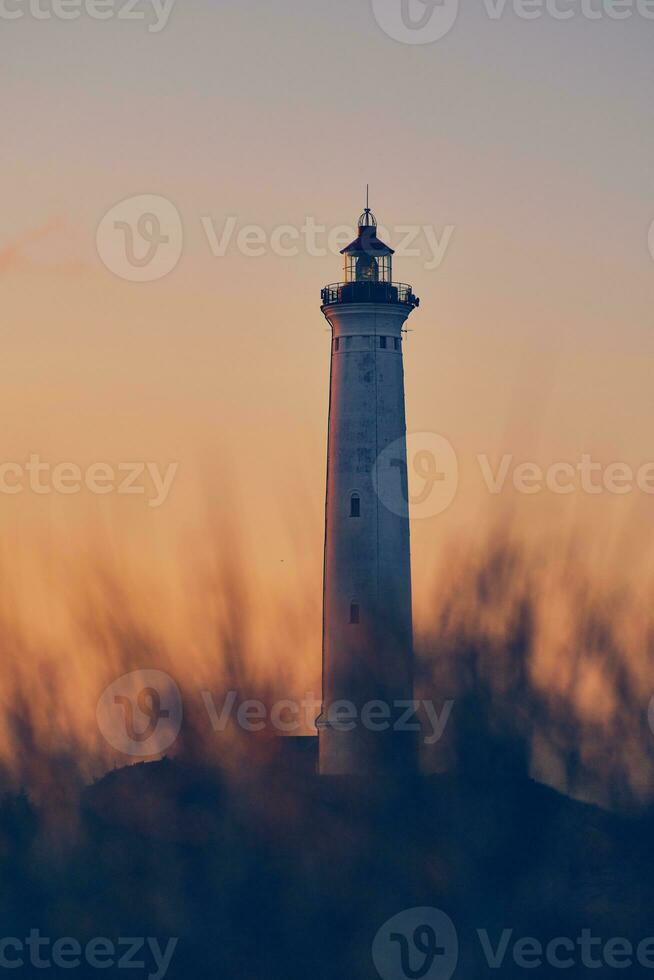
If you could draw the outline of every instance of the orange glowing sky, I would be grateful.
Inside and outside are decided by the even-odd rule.
[[[442,264],[429,270],[427,251],[397,260],[394,278],[412,283],[423,304],[411,317],[405,351],[409,431],[441,433],[453,444],[459,460],[460,488],[447,512],[412,524],[417,622],[427,615],[427,600],[446,541],[469,541],[514,508],[526,533],[542,538],[582,526],[587,532],[589,562],[613,574],[648,566],[652,499],[639,492],[623,495],[488,494],[476,455],[536,462],[577,461],[581,454],[637,466],[652,458],[654,261],[648,250],[648,230],[654,215],[651,30],[640,21],[493,20],[466,4],[452,33],[433,45],[409,47],[384,35],[367,2],[302,5],[285,0],[228,5],[179,0],[164,30],[152,33],[139,21],[36,21],[28,16],[2,25],[4,209],[0,229],[3,460],[20,461],[34,453],[54,462],[149,461],[180,464],[170,497],[156,510],[139,497],[0,495],[0,520],[18,591],[33,598],[29,568],[44,542],[55,556],[76,554],[99,535],[133,568],[134,582],[175,574],[179,561],[215,526],[217,549],[229,547],[220,527],[235,528],[262,615],[308,590],[316,596],[308,627],[317,665],[329,345],[319,305],[320,286],[341,278],[340,259],[334,255],[246,256],[233,245],[222,258],[211,254],[201,219],[261,226],[269,234],[282,224],[300,228],[308,216],[330,228],[355,222],[369,180],[372,204],[384,226],[429,225],[438,237],[454,227]],[[158,194],[173,202],[183,219],[184,247],[178,267],[156,283],[125,282],[104,267],[95,249],[96,228],[109,207],[136,194]],[[44,572],[47,589],[58,587],[57,556]]]

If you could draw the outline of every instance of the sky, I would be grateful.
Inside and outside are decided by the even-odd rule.
[[[215,528],[217,550],[230,548],[234,532],[262,608],[312,589],[309,638],[318,665],[329,354],[329,334],[320,310],[320,288],[341,278],[339,226],[355,225],[369,183],[373,209],[397,250],[393,278],[411,283],[422,304],[411,316],[405,346],[408,430],[420,441],[435,435],[453,448],[457,471],[447,473],[444,502],[412,523],[416,622],[426,618],[435,569],[456,542],[482,540],[482,529],[516,513],[526,535],[544,539],[582,527],[590,562],[620,574],[648,566],[651,492],[584,491],[576,475],[571,493],[517,491],[513,465],[577,465],[585,454],[604,467],[622,461],[634,471],[653,459],[654,260],[647,241],[654,215],[653,21],[634,5],[629,19],[615,19],[616,5],[558,0],[571,17],[558,20],[544,4],[534,20],[515,4],[461,3],[451,29],[429,43],[405,43],[397,29],[400,0],[218,3],[177,0],[164,19],[162,6],[107,0],[102,21],[69,0],[75,19],[61,19],[49,0],[5,0],[0,17],[3,206],[0,227],[3,461],[22,467],[29,456],[72,466],[150,464],[161,474],[175,470],[163,501],[142,475],[143,493],[0,492],[0,525],[16,588],[34,600],[32,569],[44,545],[57,563],[102,537],[144,577],[171,574]],[[152,281],[134,281],[115,220],[131,221],[144,195],[166,221],[173,266]],[[510,457],[502,491],[492,494],[484,477]],[[313,245],[302,230],[308,221],[324,228]],[[431,8],[412,0],[408,10],[416,21]],[[57,578],[47,562],[46,592]]]

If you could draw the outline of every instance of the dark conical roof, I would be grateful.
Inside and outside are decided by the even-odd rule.
[[[363,253],[375,255],[393,255],[395,251],[377,237],[377,222],[370,209],[366,209],[359,219],[357,238],[343,249],[340,254]]]

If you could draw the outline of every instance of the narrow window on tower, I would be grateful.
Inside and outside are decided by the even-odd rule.
[[[350,517],[355,518],[360,517],[360,497],[358,493],[352,493],[350,499]]]
[[[359,624],[360,620],[360,613],[359,604],[356,602],[351,602],[350,607],[350,624]]]
[[[334,350],[336,353],[339,349],[339,344],[340,338],[335,338],[334,343]]]
[[[380,348],[385,349],[387,346],[387,339],[385,336],[381,336],[380,339]]]

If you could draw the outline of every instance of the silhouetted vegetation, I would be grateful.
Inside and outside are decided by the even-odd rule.
[[[654,932],[651,920],[654,862],[651,851],[652,738],[647,718],[652,623],[633,599],[591,586],[571,553],[555,576],[531,554],[496,540],[475,560],[453,562],[449,578],[439,583],[430,629],[418,637],[417,697],[455,701],[444,739],[424,754],[435,775],[399,776],[389,784],[315,777],[313,741],[210,732],[199,701],[189,699],[182,736],[174,748],[175,758],[117,768],[88,785],[88,772],[100,769],[106,749],[57,698],[67,679],[50,663],[33,680],[18,668],[6,698],[5,796],[0,806],[1,935],[24,937],[35,927],[49,937],[180,937],[168,977],[373,978],[371,943],[382,922],[403,909],[424,905],[440,907],[455,920],[462,946],[456,979],[523,976],[524,970],[505,963],[499,975],[482,962],[474,930],[485,928],[497,939],[503,929],[541,938],[574,937],[585,927],[605,939],[624,935],[636,943]],[[268,701],[287,694],[292,681],[292,650],[262,673],[248,656],[248,591],[245,573],[235,564],[205,579],[206,613],[215,640],[215,694],[232,689]],[[171,667],[174,657],[127,588],[105,570],[92,582],[76,621],[105,653],[112,676],[139,666]],[[7,623],[2,637],[18,663],[28,644],[17,628]],[[531,778],[534,774],[574,796],[601,801],[613,812],[571,798]],[[610,976],[614,971],[601,967],[587,975]],[[290,622],[299,635],[302,617]]]

